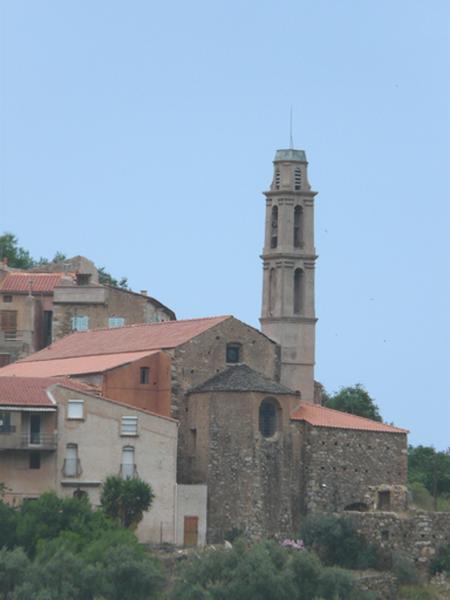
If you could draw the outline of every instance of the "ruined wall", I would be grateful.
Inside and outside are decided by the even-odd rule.
[[[418,566],[427,567],[439,547],[450,543],[450,513],[418,511],[414,511],[404,516],[389,512],[359,513],[347,513],[352,519],[357,528],[366,538],[379,547],[395,551],[400,551],[406,554],[414,560]]]
[[[185,457],[188,450],[187,443],[188,433],[186,429],[187,405],[187,392],[193,387],[202,383],[230,366],[226,361],[226,349],[227,343],[241,343],[241,362],[270,378],[279,381],[280,371],[280,364],[279,347],[262,333],[234,318],[231,317],[197,336],[181,346],[168,352],[172,360],[172,416],[180,420],[179,439],[179,483],[191,483],[182,476],[186,469]]]
[[[320,427],[313,427],[305,422],[297,425],[303,430],[302,467],[305,492],[303,510],[307,512],[326,511],[340,511],[352,504],[365,504],[368,510],[374,508],[374,487],[385,484],[389,486],[406,485],[407,475],[407,449],[406,434],[351,430]],[[405,509],[404,505],[395,509]]]
[[[208,528],[207,539],[209,543],[221,542],[232,529],[245,531],[252,539],[276,535],[291,535],[299,529],[300,468],[299,461],[301,443],[299,430],[291,425],[289,416],[293,406],[298,403],[298,396],[269,396],[277,399],[281,408],[278,428],[274,436],[266,438],[259,432],[259,408],[262,401],[268,395],[257,392],[211,392],[192,394],[189,399],[190,427],[196,431],[195,447],[191,447],[193,478],[208,483]]]

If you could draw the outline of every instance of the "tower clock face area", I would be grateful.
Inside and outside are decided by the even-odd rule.
[[[314,274],[315,261],[314,234],[314,198],[316,193],[311,190],[308,179],[306,155],[304,151],[291,148],[276,151],[272,181],[269,191],[265,192],[266,204],[265,242],[262,256],[263,262],[263,297],[261,317],[261,327],[263,332],[281,345],[281,382],[291,388],[300,391],[303,401],[313,402],[315,329]]]

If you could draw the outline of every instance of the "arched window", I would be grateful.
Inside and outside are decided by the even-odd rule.
[[[277,431],[279,427],[279,418],[280,408],[278,402],[274,399],[269,398],[262,400],[259,411],[259,428],[260,432],[264,437],[269,438],[273,436]]]
[[[293,233],[294,241],[294,247],[301,247],[303,244],[303,208],[300,206],[296,206],[294,210],[294,229]]]
[[[271,268],[269,274],[269,313],[271,316],[274,312],[276,300],[277,288],[277,273],[275,268]]]
[[[272,207],[271,218],[271,248],[276,248],[278,243],[278,206],[274,206]]]
[[[304,273],[302,269],[299,268],[294,271],[294,286],[293,284],[294,292],[294,314],[302,314],[304,307]]]
[[[63,467],[63,472],[64,476],[69,477],[78,477],[81,473],[81,468],[80,461],[78,457],[78,448],[77,444],[69,443],[66,447],[66,452]]]
[[[121,475],[123,479],[128,479],[134,477],[136,472],[135,459],[135,452],[133,446],[124,446],[122,449]]]
[[[301,172],[300,168],[295,168],[294,173],[294,189],[297,191],[301,190]]]

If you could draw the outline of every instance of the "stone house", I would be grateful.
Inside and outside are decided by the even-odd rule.
[[[82,330],[101,327],[119,327],[127,324],[171,320],[176,319],[175,314],[156,299],[148,296],[145,290],[140,293],[99,283],[98,271],[93,263],[83,257],[75,257],[62,262],[27,271],[9,268],[5,263],[0,263],[0,367],[35,352],[47,346],[53,341],[76,330]]]
[[[37,497],[44,491],[53,490],[62,496],[87,494],[93,506],[99,505],[101,486],[107,475],[138,476],[151,483],[155,496],[153,504],[138,526],[137,534],[142,541],[157,543],[183,543],[183,521],[186,517],[198,519],[200,525],[196,543],[204,543],[206,519],[204,495],[204,486],[176,486],[177,422],[172,419],[105,398],[94,393],[86,385],[65,378],[43,378],[1,377],[0,382],[0,480],[7,485],[6,500],[13,504]]]

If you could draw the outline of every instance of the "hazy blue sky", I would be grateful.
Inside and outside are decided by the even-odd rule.
[[[450,446],[449,353],[449,125],[449,0],[225,0],[159,2],[139,0],[40,1],[0,0],[1,110],[1,196],[0,231],[13,231],[34,256],[53,256],[58,249],[69,255],[84,254],[117,276],[127,275],[132,289],[145,289],[175,310],[179,318],[229,313],[257,327],[260,309],[264,203],[262,193],[270,184],[274,151],[289,144],[289,106],[294,106],[294,144],[308,153],[311,187],[319,192],[316,205],[317,289],[317,378],[331,391],[360,381],[368,388],[386,420],[411,429],[411,443],[434,444],[439,450]]]

